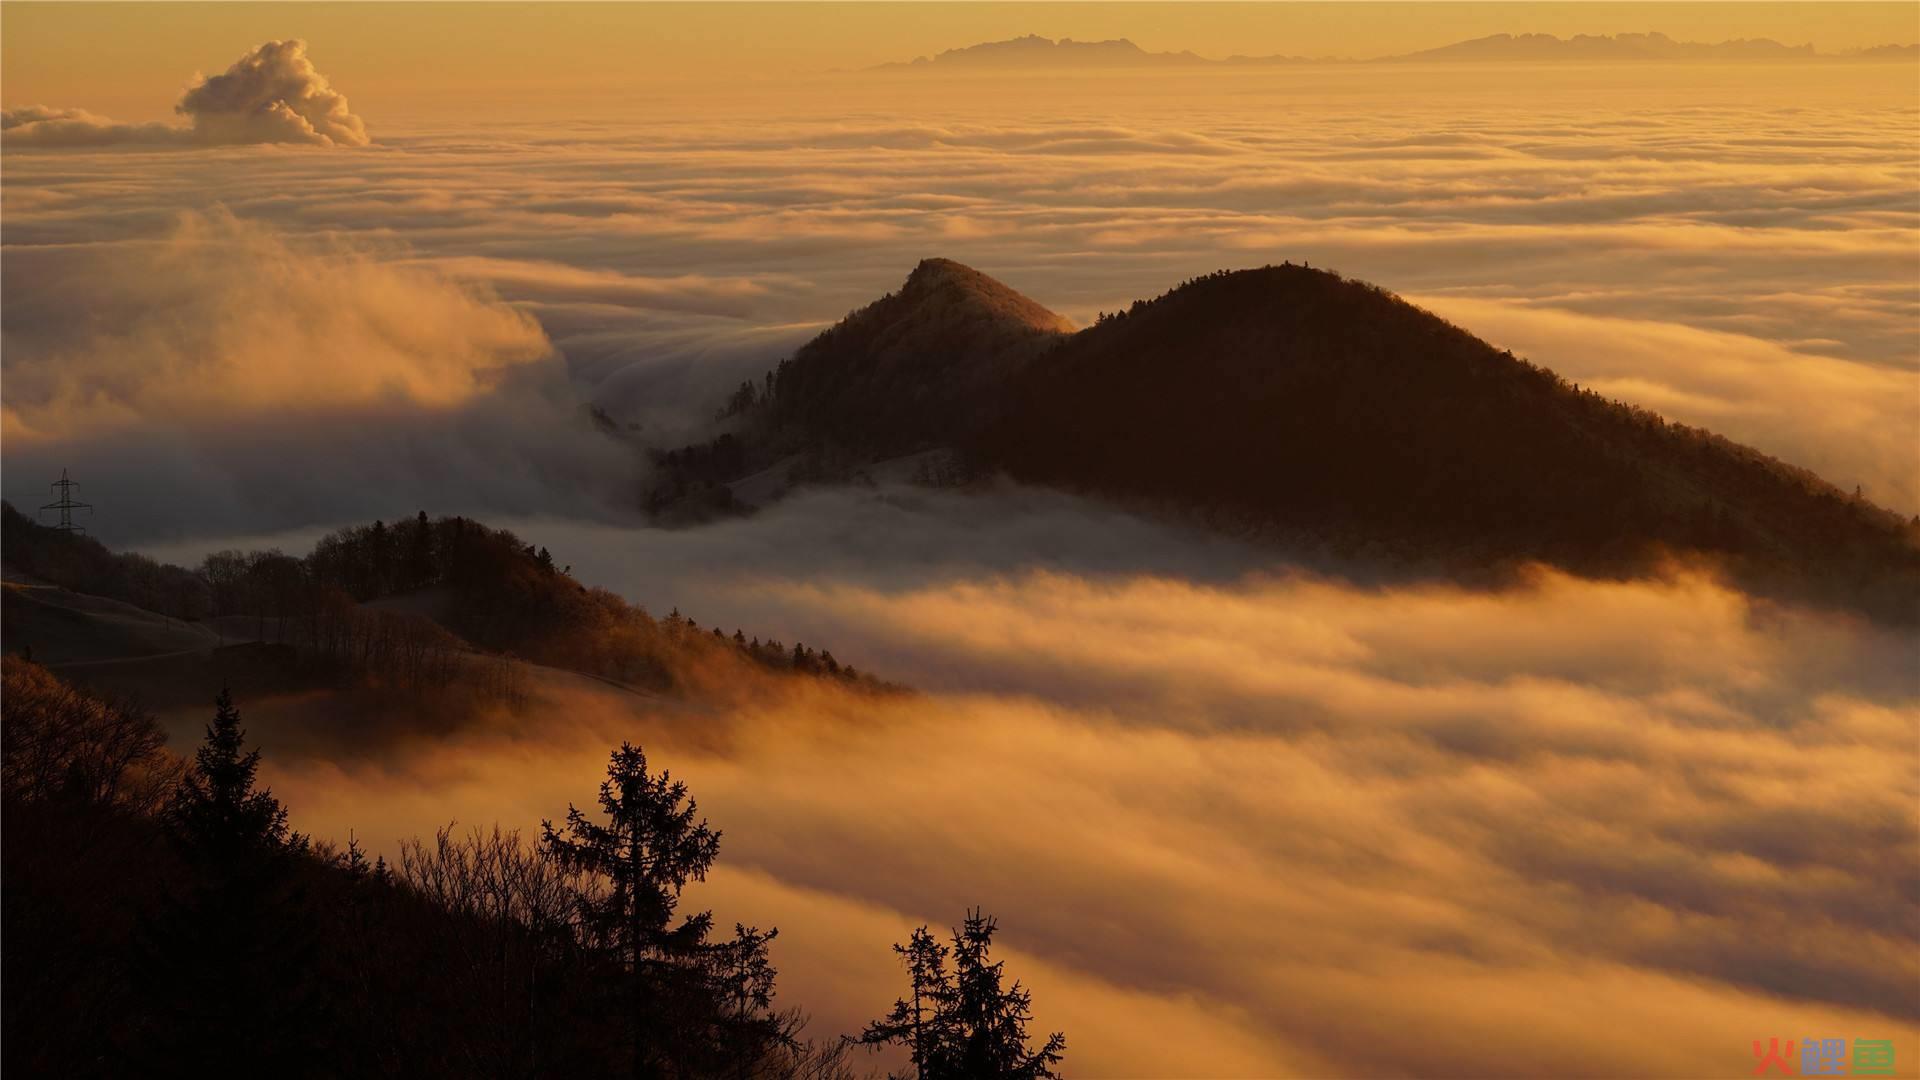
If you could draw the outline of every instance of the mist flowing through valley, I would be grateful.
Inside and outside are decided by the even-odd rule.
[[[1502,1037],[1507,1072],[1710,1073],[1749,1026],[1889,1031],[1905,1048],[1916,1036],[1901,941],[1910,901],[1908,813],[1920,786],[1910,735],[1920,712],[1910,633],[1757,600],[1685,568],[1660,581],[1593,583],[1545,570],[1507,588],[1342,583],[1217,540],[1036,493],[887,492],[798,496],[751,520],[699,530],[632,530],[548,520],[513,523],[584,575],[731,633],[736,621],[808,642],[924,691],[882,702],[817,687],[711,705],[662,702],[572,679],[540,682],[525,714],[479,716],[459,732],[395,740],[371,759],[314,754],[275,740],[307,714],[259,700],[248,716],[269,757],[267,777],[309,828],[382,849],[450,823],[532,829],[584,798],[610,744],[632,738],[689,783],[724,838],[722,867],[693,893],[725,920],[779,917],[782,987],[828,1031],[849,1030],[889,1000],[897,965],[880,944],[962,902],[998,911],[1044,1027],[1072,1030],[1087,1075],[1179,1074],[1203,1043],[1210,1074],[1480,1073],[1479,1041]],[[1632,1026],[1644,1040],[1574,1039],[1545,1012],[1572,993],[1594,1031]],[[1753,941],[1775,942],[1764,968],[1750,962]],[[1459,1034],[1457,1057],[1436,1052],[1440,1032]],[[914,541],[848,546],[856,534]]]

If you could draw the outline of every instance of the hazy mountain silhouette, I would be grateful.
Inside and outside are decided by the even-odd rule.
[[[1099,68],[1202,66],[1218,62],[1187,52],[1149,52],[1125,38],[1093,42],[1077,41],[1069,38],[1056,40],[1034,35],[946,50],[932,57],[920,57],[910,62],[881,65],[877,70],[932,67],[946,69]]]
[[[1659,32],[1576,36],[1564,39],[1544,33],[1497,34],[1410,53],[1373,58],[1370,62],[1487,62],[1800,61],[1812,59],[1910,61],[1920,56],[1920,46],[1893,44],[1834,53],[1818,53],[1811,44],[1792,46],[1769,39],[1738,39],[1711,43],[1677,41]],[[1094,42],[1027,36],[946,50],[930,57],[880,65],[870,70],[1003,73],[1072,70],[1152,70],[1329,62],[1337,58],[1269,55],[1208,58],[1189,51],[1152,52],[1125,38]]]
[[[1876,61],[1913,62],[1920,59],[1920,44],[1887,44],[1849,51],[1843,55],[1853,59]]]
[[[1724,562],[1750,583],[1821,595],[1892,617],[1912,618],[1920,591],[1920,526],[1751,448],[1581,389],[1373,286],[1293,264],[1208,275],[1072,334],[1060,317],[981,273],[945,260],[926,260],[899,291],[851,315],[802,348],[738,403],[743,420],[726,464],[699,447],[680,452],[708,466],[700,481],[717,486],[796,453],[839,453],[839,460],[873,462],[946,446],[958,454],[961,476],[986,472],[1199,517],[1237,531],[1319,543],[1336,552],[1466,571],[1541,560],[1583,573],[1639,573],[1671,554],[1702,553]]]
[[[1740,39],[1711,43],[1677,41],[1660,32],[1608,35],[1576,35],[1565,40],[1551,34],[1497,34],[1392,58],[1409,61],[1604,61],[1627,60],[1682,61],[1736,60],[1740,61],[1809,59],[1817,55],[1812,45],[1789,46],[1770,39]]]

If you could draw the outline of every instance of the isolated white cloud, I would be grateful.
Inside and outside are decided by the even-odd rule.
[[[293,39],[268,41],[234,63],[225,73],[206,78],[187,92],[175,111],[192,119],[195,133],[202,141],[220,143],[290,142],[332,146],[363,146],[369,142],[364,121],[350,111],[346,98],[335,90],[307,57],[305,41]]]
[[[307,57],[305,41],[293,39],[267,41],[236,61],[225,73],[202,78],[186,92],[174,111],[190,119],[190,128],[153,123],[127,125],[80,109],[31,106],[8,108],[0,120],[0,138],[15,147],[88,147],[121,144],[200,146],[282,143],[328,146],[364,146],[370,142],[363,119],[351,112],[346,98],[333,88]]]

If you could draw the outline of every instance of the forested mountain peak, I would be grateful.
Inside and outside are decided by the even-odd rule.
[[[922,260],[909,275],[898,296],[915,310],[934,313],[952,309],[961,314],[986,318],[1010,332],[1021,328],[1040,333],[1072,332],[1073,326],[1070,321],[987,274],[953,260],[935,257]]]
[[[1578,386],[1374,285],[1295,263],[1209,273],[1068,334],[1062,319],[989,277],[952,261],[927,259],[900,290],[854,313],[802,348],[769,376],[764,399],[743,385],[740,398],[763,423],[694,456],[710,467],[698,478],[716,490],[785,453],[842,461],[814,479],[852,475],[850,463],[945,446],[958,451],[957,477],[1003,472],[1018,480],[1185,514],[1244,533],[1302,541],[1343,557],[1472,574],[1538,562],[1604,576],[1644,573],[1675,557],[1712,559],[1753,587],[1830,601],[1905,622],[1920,617],[1920,526],[1753,448]]]
[[[1575,385],[1375,286],[1302,265],[1214,273],[1102,319],[1052,354],[1012,391],[1005,417],[981,437],[980,456],[1023,480],[1189,508],[1261,530],[1276,528],[1358,551],[1381,550],[1428,563],[1484,567],[1538,560],[1586,573],[1633,573],[1675,553],[1708,554],[1753,581],[1810,588],[1903,620],[1913,618],[1920,566],[1914,528],[1898,516],[1759,451]]]
[[[1026,365],[1049,344],[1072,331],[1071,322],[985,274],[950,259],[929,258],[917,266],[900,289],[851,314],[801,348],[772,375],[776,419],[848,445],[891,451],[950,441],[980,424],[992,391]]]

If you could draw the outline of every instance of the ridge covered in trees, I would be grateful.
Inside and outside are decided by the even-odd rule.
[[[1342,560],[1474,576],[1538,561],[1596,577],[1649,573],[1674,556],[1713,560],[1746,586],[1908,623],[1920,617],[1920,519],[1903,519],[1804,470],[1727,439],[1577,386],[1375,286],[1297,264],[1208,274],[1067,334],[1005,297],[1011,290],[972,270],[937,260],[943,290],[909,286],[846,318],[734,397],[726,454],[681,450],[708,488],[724,489],[730,464],[744,472],[799,452],[871,462],[943,445],[958,454],[949,476],[1000,474],[1188,517],[1239,533],[1322,549]],[[940,423],[918,418],[915,403],[939,402]]]
[[[0,557],[8,566],[61,586],[120,601],[178,619],[199,619],[209,614],[207,583],[191,570],[158,561],[138,553],[115,553],[95,538],[45,526],[17,510],[10,502],[0,501]]]
[[[259,782],[260,748],[250,746],[238,705],[223,691],[191,763],[172,757],[153,718],[133,703],[105,701],[67,685],[40,665],[11,654],[0,661],[5,712],[0,925],[9,946],[0,995],[0,1064],[19,1075],[95,1076],[474,1077],[597,1076],[838,1080],[859,1075],[848,1060],[853,1047],[891,1042],[887,1018],[856,1038],[804,1040],[801,1012],[776,1006],[773,931],[741,926],[715,940],[711,912],[680,913],[684,887],[703,878],[722,848],[687,789],[630,744],[613,751],[594,811],[572,807],[533,844],[497,826],[456,837],[450,827],[372,860],[352,835],[343,848],[293,831],[289,808]],[[929,1005],[910,1076],[1020,1080],[1053,1076],[1064,1045],[1057,1033],[1034,1052],[1025,1045],[1031,1003],[1020,985],[1001,989],[1001,965],[986,957],[994,923],[975,912],[956,941],[954,977],[915,977]]]
[[[767,375],[764,405],[775,428],[794,428],[851,448],[889,452],[953,442],[998,415],[999,392],[1049,347],[1072,333],[1072,323],[985,274],[948,259],[929,259],[919,263],[900,290],[856,311],[806,344]]]
[[[1747,586],[1840,602],[1899,620],[1920,616],[1920,527],[1799,469],[1726,439],[1582,389],[1372,285],[1301,265],[1211,274],[1100,322],[1038,364],[1012,397],[1015,406],[974,444],[979,453],[1018,479],[1183,507],[1249,528],[1309,536],[1394,558],[1470,567],[1541,561],[1580,573],[1608,576],[1643,572],[1674,552],[1717,559]]]
[[[797,642],[791,649],[779,640],[702,627],[676,609],[660,619],[608,590],[581,584],[543,548],[461,516],[429,520],[423,512],[410,521],[341,529],[321,539],[305,562],[309,581],[363,603],[412,594],[425,600],[435,619],[466,641],[537,663],[583,671],[651,689],[669,690],[697,677],[703,661],[743,659],[770,669],[879,686],[830,654]],[[212,582],[227,578],[213,564],[232,561],[229,552],[209,557],[206,575]]]
[[[510,533],[460,516],[410,519],[342,528],[321,538],[305,558],[274,550],[213,552],[194,570],[159,563],[139,554],[111,552],[97,541],[39,525],[0,502],[7,565],[76,592],[105,596],[187,621],[211,620],[227,635],[294,647],[309,672],[342,674],[406,692],[431,692],[454,685],[487,698],[515,700],[522,694],[508,658],[579,671],[649,690],[668,691],[713,682],[713,668],[742,661],[765,671],[828,679],[875,689],[887,688],[824,650],[700,625],[676,610],[659,619],[610,591],[577,582],[547,551]]]

